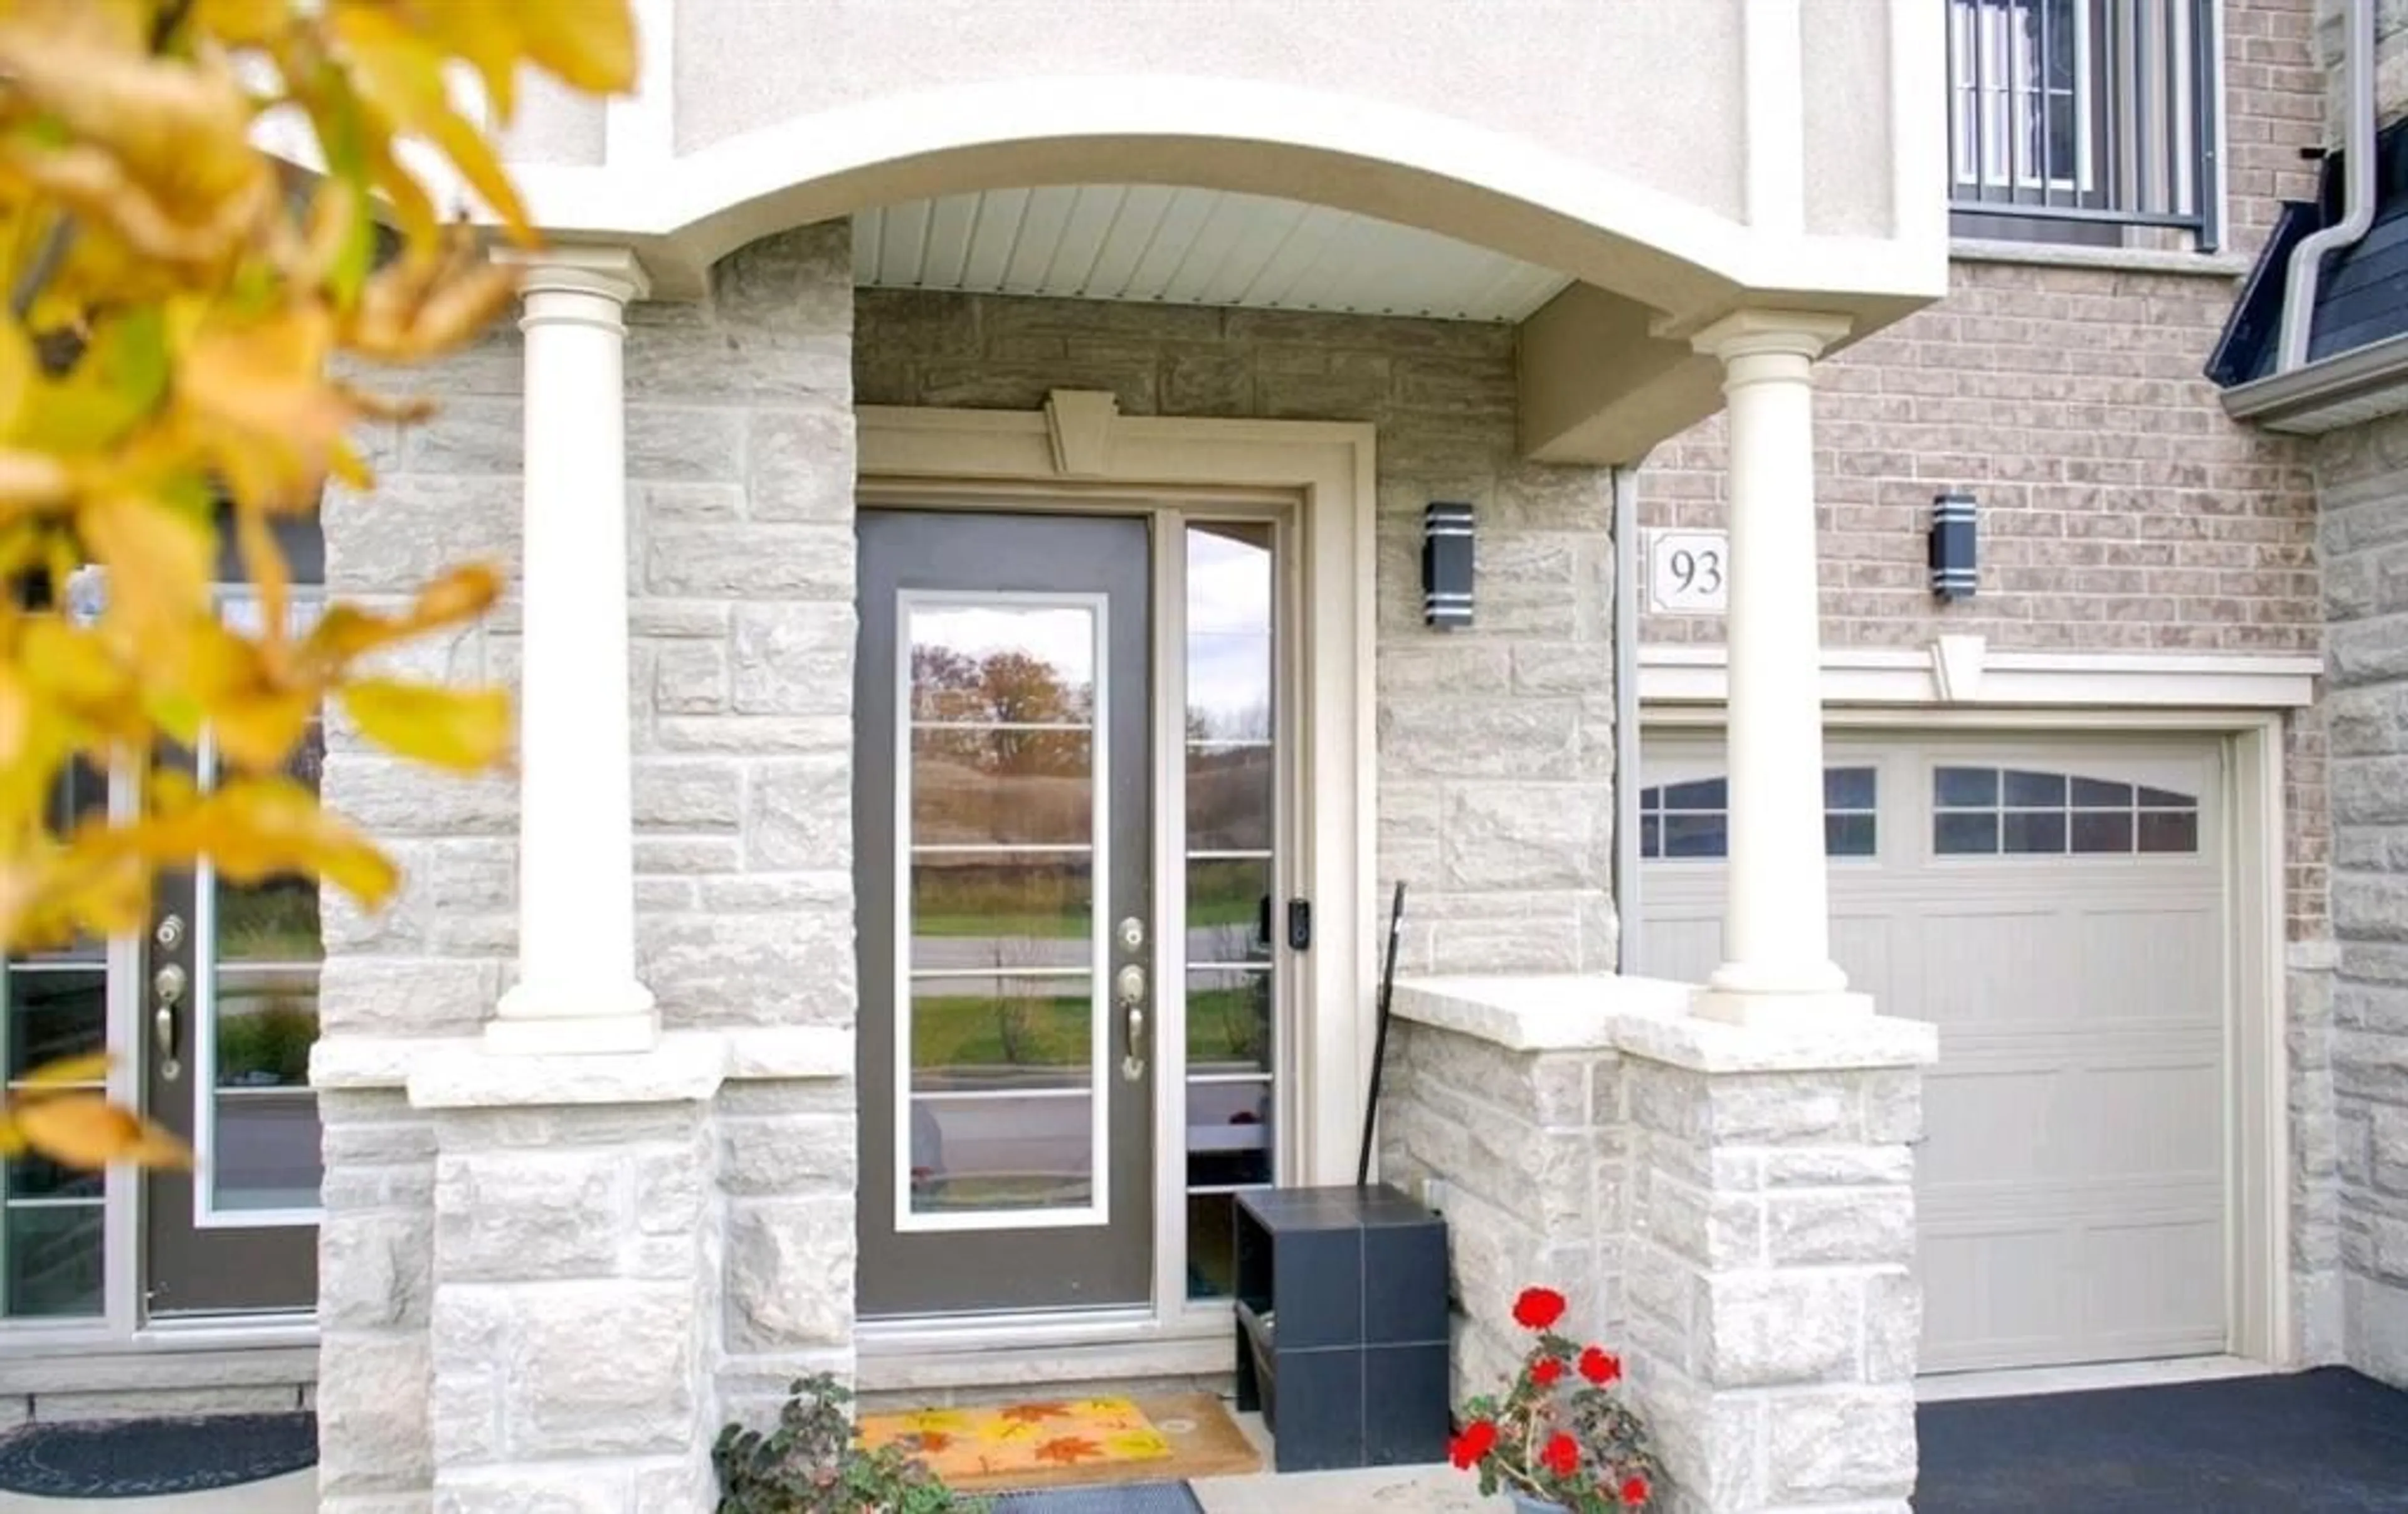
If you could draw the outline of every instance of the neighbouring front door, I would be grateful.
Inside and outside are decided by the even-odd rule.
[[[859,1306],[864,1316],[897,1317],[1143,1306],[1154,1295],[1154,947],[1150,579],[1154,524],[1143,517],[864,511],[859,521],[860,642],[856,669],[855,856],[861,959]]]
[[[319,887],[315,879],[289,875],[240,885],[204,868],[160,877],[139,957],[137,1029],[148,1111],[190,1144],[197,1158],[192,1173],[151,1173],[145,1179],[142,1213],[144,1312],[150,1317],[309,1310],[317,1300],[317,1227],[322,1173],[321,1132],[308,1063],[318,1031],[318,993],[322,956]],[[322,562],[311,542],[285,544],[302,588],[293,616],[298,632],[314,609]],[[315,793],[323,754],[322,726],[315,721],[287,764],[287,777]],[[219,593],[225,618],[256,633],[258,604],[246,588],[230,582]],[[220,778],[214,750],[205,736],[201,750],[167,757],[207,788]]]

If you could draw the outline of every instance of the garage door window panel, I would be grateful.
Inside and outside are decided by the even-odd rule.
[[[2199,850],[2199,798],[2196,794],[2080,774],[2021,768],[1944,765],[1933,769],[1932,838],[1935,855],[1953,857],[2172,854],[2196,854]]]
[[[1720,775],[1645,787],[1640,796],[1641,858],[1659,861],[1721,861],[1728,857],[1728,779]],[[1878,850],[1878,770],[1871,765],[1827,768],[1825,773],[1826,853],[1830,858],[1870,858]]]

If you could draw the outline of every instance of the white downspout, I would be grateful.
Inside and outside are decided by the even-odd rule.
[[[2287,264],[2286,294],[2280,328],[2276,373],[2289,372],[2306,364],[2312,332],[2313,309],[2325,256],[2358,241],[2371,229],[2376,207],[2375,176],[2376,127],[2375,76],[2376,66],[2375,0],[2349,0],[2344,47],[2348,95],[2344,142],[2344,214],[2340,222],[2308,236],[2294,250]]]
[[[1638,681],[1640,565],[1641,562],[1637,527],[1637,464],[1613,468],[1612,476],[1612,544],[1615,564],[1613,611],[1614,789],[1615,812],[1612,886],[1617,919],[1616,973],[1628,977],[1636,972],[1635,945],[1640,918],[1639,831],[1641,772],[1640,707]]]

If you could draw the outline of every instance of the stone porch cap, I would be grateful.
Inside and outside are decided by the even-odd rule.
[[[1397,982],[1393,1012],[1401,1019],[1459,1033],[1519,1051],[1612,1051],[1709,1073],[1780,1072],[1926,1065],[1938,1060],[1938,1029],[1929,1023],[1881,1016],[1830,1014],[1801,1006],[1795,1024],[1742,1024],[1700,1018],[1691,1011],[1698,986],[1678,981],[1611,975],[1549,975],[1545,976],[1403,978]]]
[[[342,1035],[322,1038],[312,1052],[311,1085],[322,1092],[408,1088],[413,1105],[425,1107],[499,1107],[551,1104],[643,1103],[708,1098],[723,1080],[840,1078],[853,1075],[854,1059],[852,1033],[846,1028],[809,1026],[667,1032],[646,1052],[566,1055],[513,1055],[494,1053],[480,1037],[406,1037]]]

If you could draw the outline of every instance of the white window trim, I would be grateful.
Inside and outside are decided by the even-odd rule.
[[[2122,709],[2186,708],[2279,709],[2310,706],[2323,664],[2315,656],[2167,653],[2070,653],[1990,650],[1982,636],[1942,635],[1924,649],[1833,649],[1822,656],[1821,694],[1826,705],[1999,708],[2042,707],[2111,707]],[[1720,705],[1727,699],[1727,659],[1722,647],[1643,645],[1638,654],[1641,702],[1650,706]]]
[[[1365,1011],[1376,973],[1375,893],[1374,527],[1376,429],[1368,423],[1119,416],[1111,394],[1057,390],[1040,412],[860,406],[855,413],[861,497],[991,505],[1041,501],[1047,508],[1141,509],[1146,502],[1210,499],[1215,492],[1295,502],[1296,657],[1290,661],[1297,696],[1290,733],[1297,766],[1293,792],[1314,796],[1297,834],[1294,891],[1314,902],[1314,948],[1297,960],[1300,1021],[1282,1079],[1289,1136],[1279,1180],[1307,1185],[1352,1182],[1372,1040]],[[1165,1242],[1184,1221],[1183,1099],[1156,1100],[1156,1295],[1154,1308],[1107,1321],[1068,1316],[862,1331],[864,1352],[921,1357],[955,1349],[1008,1352],[1069,1341],[1214,1341],[1211,1350],[1226,1352],[1226,1310],[1192,1309],[1185,1299],[1183,1251]],[[1183,1027],[1160,1024],[1157,1046],[1183,1035]]]
[[[1089,864],[1094,892],[1090,908],[1088,986],[1096,1006],[1110,999],[1111,766],[1111,634],[1108,595],[1097,593],[906,589],[899,594],[896,608],[896,770],[893,836],[894,910],[896,922],[893,971],[900,1011],[893,1017],[893,1221],[897,1234],[1108,1227],[1111,1217],[1110,1135],[1111,1016],[1098,1012],[1092,1019],[1088,1067],[1091,1199],[1074,1207],[920,1211],[911,1207],[913,1087],[912,1034],[916,999],[911,954],[914,692],[912,688],[912,612],[924,607],[1068,608],[1088,614],[1092,677]]]
[[[2019,107],[2028,96],[2036,101],[2044,137],[2050,94],[2045,80],[2046,59],[2034,57],[2031,79],[1997,79],[1988,72],[1990,32],[2007,33],[2014,15],[2048,0],[1950,0],[1948,45],[1950,115],[1953,128],[1968,93],[1973,93],[1971,107],[1983,122],[1981,137],[1985,156],[2017,131]],[[2069,92],[2075,105],[2074,147],[2078,177],[2045,179],[2020,164],[2009,168],[2009,155],[2001,151],[1999,163],[1969,164],[1962,140],[1952,132],[1950,149],[1952,182],[1959,185],[2080,194],[2095,189],[2093,92],[2089,86],[2096,48],[2089,5],[2074,0],[2071,9],[2075,28],[2073,84]],[[1966,59],[1978,51],[1985,64],[1978,88],[1965,66]],[[2002,105],[2001,131],[1994,134],[1989,115],[1994,99]],[[2024,59],[2020,47],[2001,46],[2005,63],[2020,64]],[[2012,215],[2014,207],[2003,205],[1999,213]]]

